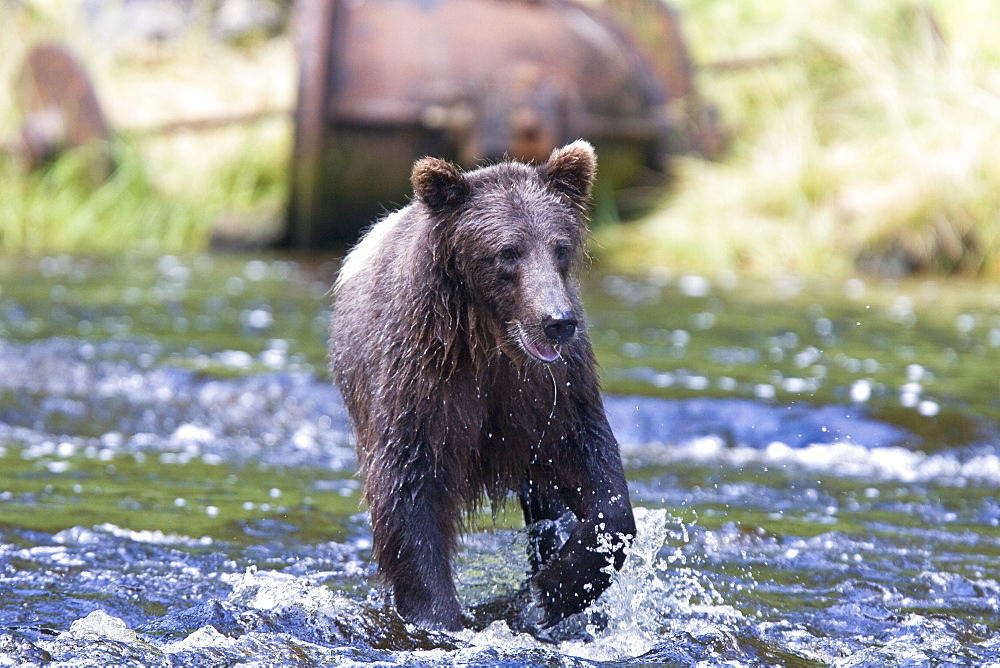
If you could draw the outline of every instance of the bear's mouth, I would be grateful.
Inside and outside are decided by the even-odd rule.
[[[519,324],[517,327],[520,345],[528,354],[544,363],[549,363],[553,362],[561,357],[559,345],[550,343],[546,341],[534,342],[527,335]]]

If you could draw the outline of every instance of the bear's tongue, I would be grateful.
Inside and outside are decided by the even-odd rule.
[[[561,356],[556,346],[545,342],[534,343],[526,337],[523,331],[520,331],[520,338],[522,345],[527,352],[541,361],[547,363],[553,362]]]

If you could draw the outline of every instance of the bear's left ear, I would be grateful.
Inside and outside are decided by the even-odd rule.
[[[590,200],[591,190],[596,172],[596,154],[591,144],[584,140],[579,140],[554,150],[546,163],[539,166],[540,177],[554,190],[568,197],[571,203],[582,211],[586,208]]]
[[[431,157],[425,157],[415,162],[411,175],[411,181],[416,198],[421,202],[434,211],[440,211],[447,208],[455,208],[464,202],[470,194],[470,187],[465,177],[458,168],[447,161]]]

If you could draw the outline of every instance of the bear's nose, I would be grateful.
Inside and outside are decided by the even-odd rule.
[[[575,333],[578,322],[571,312],[561,312],[549,315],[542,323],[542,327],[544,332],[549,339],[558,343],[563,343],[572,338]]]

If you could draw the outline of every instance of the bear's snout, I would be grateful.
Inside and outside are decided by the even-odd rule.
[[[546,336],[552,341],[556,343],[565,343],[573,337],[577,329],[578,321],[571,311],[552,313],[544,319],[542,323],[542,328]]]

